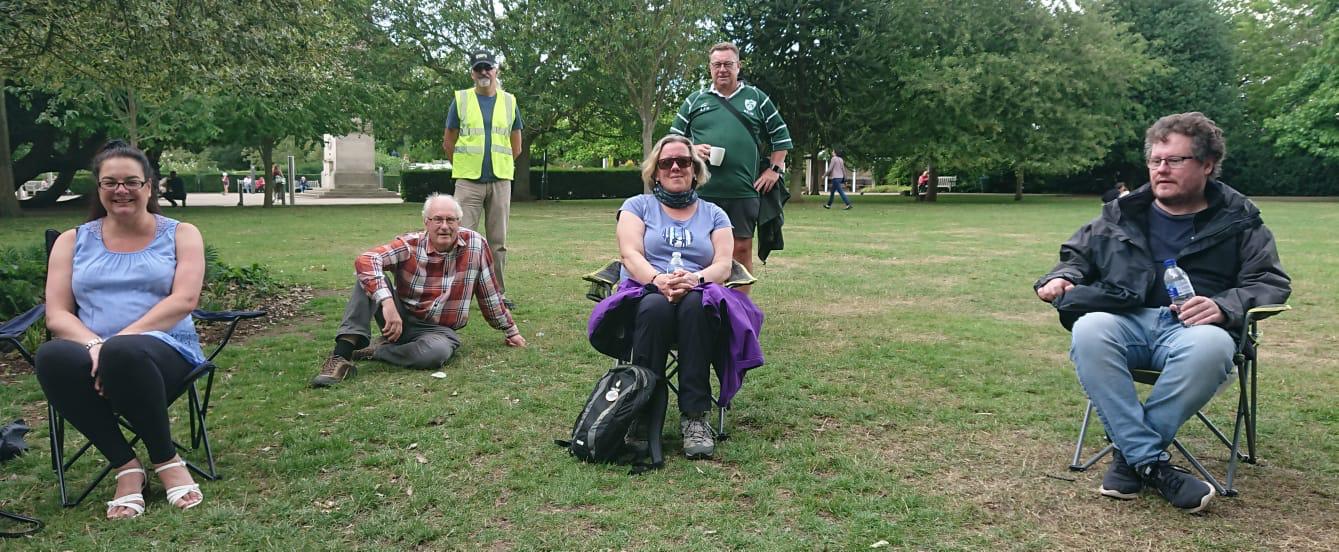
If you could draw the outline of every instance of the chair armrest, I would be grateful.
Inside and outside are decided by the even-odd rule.
[[[753,284],[757,282],[757,278],[752,275],[739,261],[732,260],[731,272],[723,285],[729,288],[734,288]]]
[[[247,319],[252,319],[267,315],[266,310],[232,311],[208,311],[200,309],[196,309],[192,311],[192,316],[197,319],[209,322],[229,321]]]
[[[12,338],[20,336],[26,332],[34,323],[44,315],[45,311],[45,304],[39,304],[14,318],[7,321],[0,325],[0,338]]]
[[[209,365],[228,343],[240,321],[246,319],[252,319],[267,315],[266,310],[234,311],[208,311],[196,309],[191,313],[194,318],[207,322],[228,322],[228,326],[219,342],[207,357]]]
[[[1292,309],[1288,304],[1272,304],[1270,305],[1263,305],[1248,309],[1246,318],[1249,320],[1261,320]]]

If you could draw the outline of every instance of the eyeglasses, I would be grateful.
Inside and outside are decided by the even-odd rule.
[[[693,159],[690,157],[685,157],[679,156],[677,157],[668,157],[662,158],[657,161],[657,165],[660,170],[671,170],[672,167],[677,166],[682,169],[686,170],[693,166]]]
[[[425,219],[426,221],[438,226],[445,224],[455,225],[460,223],[461,219],[460,217],[433,217]]]
[[[733,69],[736,65],[736,63],[732,61],[727,61],[723,62],[711,62],[709,66],[713,69]]]
[[[1170,156],[1161,158],[1155,157],[1147,158],[1147,167],[1150,169],[1158,169],[1165,160],[1169,168],[1181,168],[1188,160],[1194,159],[1194,157],[1188,156]]]
[[[118,181],[111,179],[99,180],[98,185],[101,189],[111,191],[115,190],[119,186],[123,186],[130,191],[134,191],[142,188],[145,184],[145,180],[135,179],[128,179],[124,181]]]
[[[479,64],[472,67],[473,72],[482,73],[490,71],[496,67],[486,64]]]

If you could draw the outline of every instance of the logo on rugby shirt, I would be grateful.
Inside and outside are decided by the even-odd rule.
[[[752,112],[757,105],[756,101],[752,99],[748,99],[744,101],[745,107],[747,112]]]

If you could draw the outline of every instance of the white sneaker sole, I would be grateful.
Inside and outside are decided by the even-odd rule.
[[[1139,493],[1123,493],[1117,490],[1112,489],[1108,489],[1103,486],[1099,486],[1099,492],[1101,495],[1122,500],[1132,500],[1139,497]]]

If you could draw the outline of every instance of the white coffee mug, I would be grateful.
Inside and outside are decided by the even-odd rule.
[[[710,150],[709,161],[712,166],[720,166],[723,161],[725,150],[723,147],[717,147],[713,146]]]

